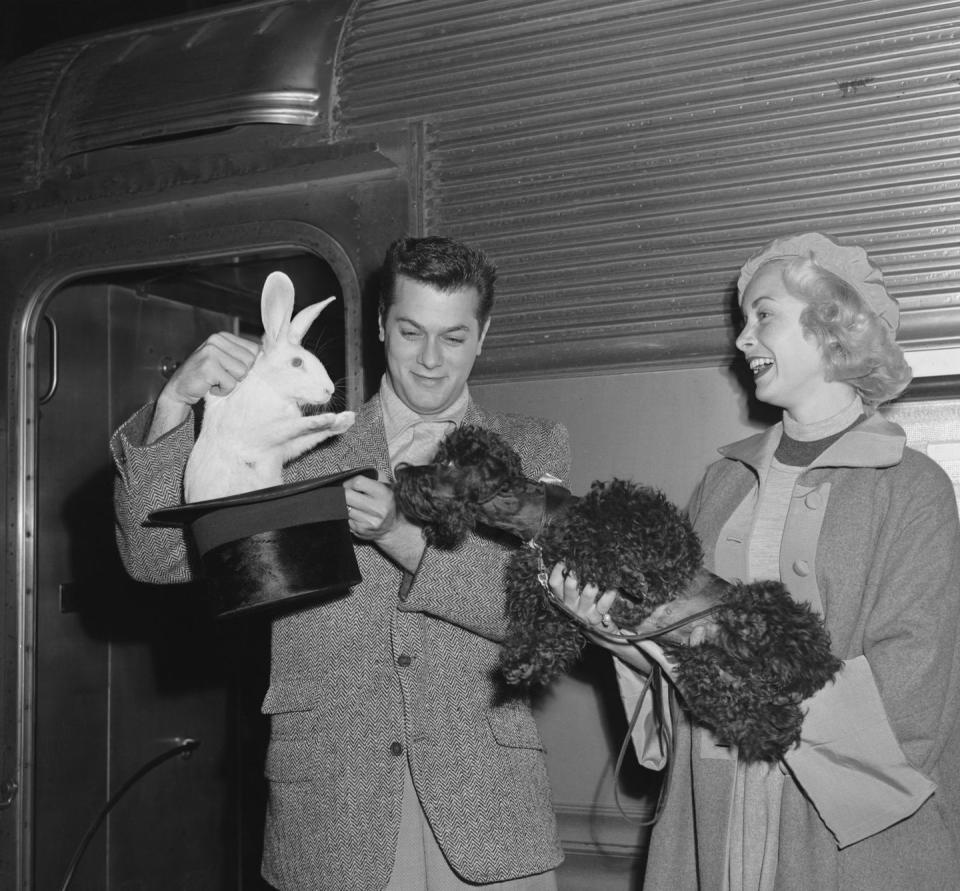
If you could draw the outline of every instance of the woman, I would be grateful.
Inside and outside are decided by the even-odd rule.
[[[690,513],[704,546],[707,567],[728,579],[780,578],[794,597],[821,612],[844,668],[836,680],[807,701],[801,743],[778,764],[746,764],[680,713],[674,728],[672,777],[664,809],[651,835],[645,891],[885,891],[944,891],[960,887],[960,649],[960,536],[954,492],[946,474],[929,458],[905,446],[904,431],[875,412],[878,405],[901,393],[911,373],[894,339],[899,310],[864,251],[813,232],[774,240],[744,265],[737,285],[744,325],[736,344],[752,371],[758,399],[783,409],[782,421],[761,434],[722,449],[692,497]],[[607,611],[617,593],[584,586],[555,566],[550,579],[551,592],[578,613],[585,625],[612,630]],[[597,635],[596,641],[613,650],[625,703],[635,700],[653,658],[670,668],[660,648],[609,643]],[[633,737],[638,752],[649,755],[657,727],[643,720]],[[703,625],[689,639],[694,646],[710,631]]]

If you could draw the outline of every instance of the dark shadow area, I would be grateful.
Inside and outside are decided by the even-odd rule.
[[[385,371],[384,349],[379,339],[379,295],[381,275],[379,268],[360,283],[361,297],[362,350],[365,386],[364,399],[368,399],[378,390],[381,378]]]
[[[232,0],[146,0],[142,3],[131,4],[115,0],[21,0],[4,0],[0,22],[0,66],[41,47],[51,43],[114,28],[225,5]]]
[[[105,467],[64,497],[62,518],[70,545],[70,578],[60,584],[61,612],[77,612],[90,638],[114,642],[147,641],[154,647],[156,658],[156,676],[163,689],[176,689],[185,684],[192,686],[222,678],[224,648],[230,645],[230,634],[216,623],[211,601],[202,582],[165,585],[154,585],[134,581],[125,572],[115,543],[112,487],[113,477],[112,467]]]
[[[269,680],[270,642],[270,615],[217,619],[203,582],[167,585],[136,583],[125,574],[113,539],[112,468],[105,468],[65,497],[63,516],[71,547],[71,578],[60,585],[61,612],[76,613],[88,638],[112,646],[114,664],[137,674],[145,654],[150,674],[130,682],[131,690],[144,690],[147,700],[128,698],[135,693],[113,692],[117,706],[128,713],[117,717],[118,737],[110,740],[117,761],[144,745],[142,732],[131,730],[139,722],[146,724],[158,713],[171,715],[171,724],[188,729],[206,727],[212,738],[203,739],[190,769],[215,771],[195,787],[186,783],[182,806],[187,809],[206,803],[199,799],[191,804],[190,796],[213,786],[224,798],[219,810],[224,821],[217,834],[222,848],[220,872],[225,878],[224,889],[267,889],[258,875],[267,792],[263,769],[269,726],[259,709]],[[148,831],[164,836],[162,819],[130,804],[131,819],[143,822]],[[213,713],[204,713],[210,701],[218,705]],[[129,853],[121,851],[117,856],[129,861]],[[163,776],[142,783],[161,783]],[[131,789],[131,802],[138,795]]]

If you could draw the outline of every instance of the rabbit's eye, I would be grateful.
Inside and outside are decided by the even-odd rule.
[[[299,367],[303,365],[303,360],[298,357],[294,357],[291,361],[291,365],[294,367]]]

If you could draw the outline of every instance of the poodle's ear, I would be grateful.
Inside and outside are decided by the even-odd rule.
[[[265,342],[276,343],[288,339],[294,303],[294,290],[293,283],[287,275],[279,271],[273,271],[265,280],[261,297],[261,316],[264,329]]]

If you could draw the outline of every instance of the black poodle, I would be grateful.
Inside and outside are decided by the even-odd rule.
[[[398,505],[407,517],[421,524],[427,541],[436,547],[453,548],[478,525],[508,531],[530,544],[512,557],[506,581],[509,630],[501,660],[507,682],[527,688],[544,687],[575,662],[586,639],[580,627],[546,591],[546,573],[561,560],[582,582],[620,591],[609,614],[620,628],[635,628],[656,610],[657,640],[677,666],[675,679],[682,701],[694,720],[711,728],[720,743],[737,745],[743,759],[773,761],[798,742],[803,716],[800,704],[834,677],[842,663],[831,654],[829,637],[818,615],[793,599],[778,580],[733,585],[702,569],[702,546],[686,515],[656,490],[624,480],[594,482],[586,496],[577,498],[560,486],[532,481],[523,476],[519,457],[499,436],[479,427],[462,426],[446,437],[430,465],[398,467],[394,489]],[[712,629],[704,642],[691,647],[674,627],[702,617],[708,611]]]

